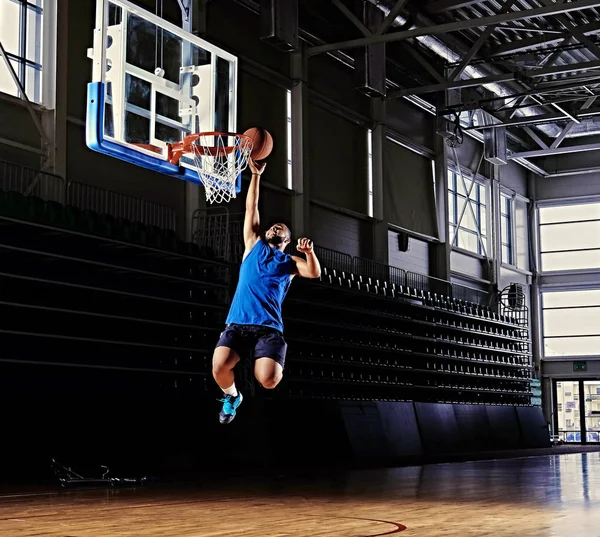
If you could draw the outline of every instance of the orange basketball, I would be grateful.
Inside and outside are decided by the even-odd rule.
[[[262,160],[269,156],[273,148],[273,140],[271,134],[266,129],[262,128],[253,127],[244,132],[244,134],[252,139],[253,147],[251,154],[251,158],[257,161]]]

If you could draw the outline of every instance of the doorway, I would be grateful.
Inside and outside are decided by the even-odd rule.
[[[554,424],[556,433],[561,440],[566,443],[600,443],[600,380],[554,380]]]

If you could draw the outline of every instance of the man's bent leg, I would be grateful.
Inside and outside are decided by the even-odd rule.
[[[283,375],[283,369],[282,365],[273,359],[268,357],[256,358],[254,370],[257,381],[266,389],[272,389],[276,387],[282,379]]]
[[[236,364],[240,361],[240,357],[236,351],[226,346],[220,346],[215,348],[213,356],[212,367],[213,377],[218,385],[226,394],[237,395],[235,387],[235,379],[233,371]]]
[[[235,418],[236,412],[243,399],[242,394],[237,392],[235,385],[235,379],[233,369],[240,360],[238,353],[229,347],[220,346],[215,349],[213,356],[213,377],[224,393],[224,398],[220,400],[223,404],[222,408],[219,414],[219,421],[223,424],[228,424]]]
[[[287,349],[287,344],[279,331],[272,329],[268,329],[259,338],[254,351],[255,363],[255,376],[258,381],[264,388],[271,389],[275,388],[282,379]]]

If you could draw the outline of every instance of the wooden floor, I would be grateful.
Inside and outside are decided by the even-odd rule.
[[[54,537],[170,536],[177,537],[359,537],[393,535],[428,537],[517,536],[600,537],[600,452],[502,460],[432,465],[394,469],[354,471],[334,478],[313,479],[301,478],[239,482],[227,481],[219,485],[151,486],[141,488],[37,493],[6,493],[0,496],[0,536],[5,537],[35,536]]]

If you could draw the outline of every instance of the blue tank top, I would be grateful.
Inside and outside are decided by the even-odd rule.
[[[291,275],[295,268],[295,262],[290,255],[271,247],[261,238],[256,243],[241,264],[238,285],[229,312],[226,323],[268,326],[283,332],[282,309],[282,304],[291,284]]]

